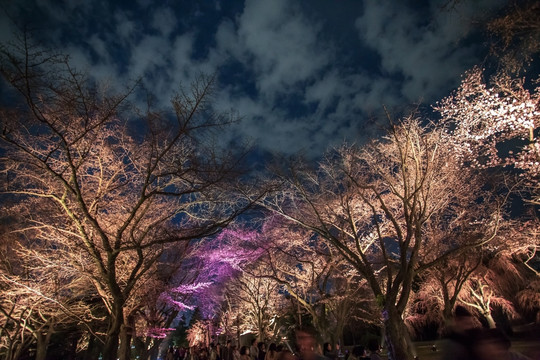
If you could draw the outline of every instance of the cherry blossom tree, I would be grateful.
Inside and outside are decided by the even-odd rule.
[[[89,294],[87,289],[88,283],[83,280],[64,263],[61,254],[63,249],[43,249],[31,239],[18,236],[13,232],[13,228],[17,228],[15,217],[11,217],[12,226],[2,229],[2,260],[0,268],[0,282],[2,290],[0,297],[0,353],[4,358],[14,360],[24,355],[30,346],[35,347],[35,359],[42,360],[46,358],[48,346],[52,336],[59,332],[76,329],[87,326],[94,318],[91,305],[84,300]]]
[[[299,162],[277,171],[274,183],[283,186],[282,190],[260,202],[263,206],[304,228],[314,232],[323,239],[366,279],[373,296],[379,302],[389,351],[394,359],[413,359],[413,351],[402,316],[407,306],[416,274],[442,261],[448,256],[465,247],[469,248],[487,243],[494,237],[498,228],[501,211],[500,204],[482,188],[483,182],[476,177],[472,168],[463,166],[455,155],[454,148],[448,141],[444,129],[433,125],[424,127],[419,119],[411,116],[391,128],[388,136],[381,140],[375,140],[363,147],[345,146],[332,153],[313,170]],[[430,237],[431,229],[443,227],[454,219],[459,219],[467,236],[460,243],[451,238]],[[480,198],[483,210],[478,213],[470,210],[479,208]],[[440,242],[447,243],[446,249],[436,246]]]
[[[266,276],[281,284],[284,290],[294,301],[298,309],[295,313],[297,323],[301,324],[304,313],[309,316],[312,324],[318,331],[323,339],[334,344],[342,341],[344,327],[353,319],[354,309],[363,310],[363,303],[369,301],[362,295],[365,290],[366,281],[345,261],[335,251],[310,231],[295,224],[284,220],[270,217],[264,225],[262,231],[265,241],[265,252],[260,261],[265,267]]]
[[[485,83],[483,71],[478,67],[466,73],[460,87],[455,93],[439,102],[434,108],[440,113],[442,122],[448,125],[449,140],[454,144],[457,154],[461,160],[479,168],[510,167],[517,170],[532,194],[531,201],[535,204],[540,203],[538,182],[540,173],[540,144],[538,137],[540,122],[540,92],[537,84],[532,91],[525,88],[524,79],[514,79],[504,74],[494,76],[489,86]]]
[[[272,279],[266,276],[270,270],[265,267],[264,264],[254,264],[247,268],[238,276],[232,279],[228,284],[226,289],[229,301],[234,302],[236,311],[241,315],[242,322],[240,330],[243,333],[250,332],[256,335],[259,341],[264,341],[272,337],[274,332],[272,328],[274,317],[279,315],[284,301],[284,295],[280,293],[281,285]]]
[[[109,360],[116,360],[120,334],[125,324],[124,309],[139,282],[172,244],[191,241],[216,234],[250,205],[236,196],[238,162],[229,152],[215,149],[211,132],[232,121],[229,115],[213,111],[209,101],[214,79],[202,76],[188,90],[179,92],[172,100],[172,112],[154,110],[150,103],[145,112],[131,112],[126,99],[135,89],[120,94],[91,82],[82,74],[73,69],[65,58],[47,54],[25,38],[21,47],[1,48],[0,70],[5,79],[20,96],[13,95],[16,107],[4,107],[1,111],[1,148],[2,194],[16,199],[20,214],[26,218],[29,225],[19,232],[33,231],[37,240],[52,247],[61,246],[69,248],[80,258],[71,259],[71,265],[92,284],[108,311],[108,327],[104,337],[103,358]]]

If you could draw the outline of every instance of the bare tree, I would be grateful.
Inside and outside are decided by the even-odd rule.
[[[297,309],[295,313],[297,323],[302,324],[302,316],[306,313],[324,341],[329,341],[335,344],[342,341],[344,327],[352,320],[353,308],[361,312],[365,303],[371,301],[364,296],[366,282],[350,264],[344,260],[334,248],[330,247],[321,239],[314,236],[313,232],[290,222],[270,217],[263,227],[262,233],[265,240],[265,252],[259,261],[265,265],[266,275],[281,285],[288,295],[293,299]]]
[[[276,181],[285,188],[260,204],[301,226],[316,233],[330,245],[366,279],[374,297],[380,305],[389,351],[395,359],[412,359],[413,353],[402,316],[408,303],[414,278],[416,274],[442,261],[445,257],[461,248],[481,245],[492,239],[498,227],[500,208],[482,189],[482,182],[475,177],[471,169],[461,166],[448,143],[443,128],[421,126],[420,120],[411,116],[393,127],[383,140],[372,142],[360,149],[352,146],[345,146],[331,153],[314,171],[299,163],[276,173]],[[453,242],[453,238],[430,237],[431,229],[444,227],[448,222],[459,218],[465,227],[463,231],[469,234],[465,242]],[[482,199],[483,212],[470,211],[479,208],[477,199]],[[447,249],[436,246],[439,242],[447,242]]]
[[[89,294],[87,282],[70,269],[61,256],[62,249],[42,249],[41,244],[13,233],[12,229],[18,227],[13,216],[11,229],[4,228],[2,239],[3,247],[1,252],[3,260],[0,267],[0,282],[2,290],[0,297],[0,352],[5,358],[14,360],[25,354],[30,346],[35,347],[35,359],[45,360],[50,339],[56,332],[74,329],[87,325],[94,319],[92,306],[84,300]]]
[[[512,1],[502,15],[490,20],[487,24],[487,28],[490,33],[494,35],[494,40],[491,47],[491,52],[499,58],[504,68],[513,73],[518,73],[532,63],[535,57],[540,51],[540,6],[537,1],[530,0],[525,1]]]
[[[515,317],[516,313],[513,304],[508,300],[500,295],[497,290],[485,275],[481,272],[469,278],[462,292],[459,297],[460,302],[475,310],[486,322],[489,328],[495,328],[496,326],[492,313],[493,307],[499,307],[511,317]]]
[[[259,341],[264,341],[271,337],[273,332],[271,327],[275,316],[279,315],[279,310],[284,300],[283,296],[279,291],[281,286],[276,282],[265,276],[267,269],[259,265],[255,265],[246,270],[237,277],[231,279],[226,289],[227,295],[229,300],[236,304],[235,309],[242,318],[241,329],[239,330],[243,333],[248,331],[255,334]]]
[[[467,282],[476,269],[481,265],[482,259],[482,252],[479,248],[479,251],[466,251],[443,261],[423,272],[418,281],[418,290],[414,292],[406,320],[409,325],[416,329],[420,329],[425,326],[431,323],[436,323],[439,327],[439,332],[442,333],[453,317],[453,311],[459,300],[459,296]]]
[[[173,112],[160,112],[149,107],[144,113],[129,111],[126,100],[134,88],[120,94],[97,85],[71,67],[67,59],[49,54],[34,46],[25,38],[21,47],[2,47],[0,64],[3,77],[21,97],[14,97],[14,106],[1,108],[1,148],[2,194],[16,199],[18,212],[26,218],[27,226],[17,230],[22,233],[32,231],[36,240],[47,246],[61,246],[69,248],[70,264],[93,285],[106,307],[109,315],[103,350],[104,359],[116,359],[120,334],[125,324],[124,309],[140,281],[167,249],[179,242],[185,242],[215,234],[228,224],[250,204],[235,197],[238,161],[226,151],[218,151],[211,140],[211,133],[232,120],[228,115],[214,112],[209,102],[214,80],[203,75],[186,91],[181,91],[172,100]]]

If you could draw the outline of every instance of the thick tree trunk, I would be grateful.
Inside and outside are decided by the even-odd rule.
[[[117,360],[118,347],[119,343],[119,331],[115,331],[117,332],[108,332],[107,337],[103,348],[102,357],[103,360]]]
[[[444,325],[448,325],[451,321],[453,317],[453,304],[447,304],[445,303],[442,314],[443,318],[443,321]]]
[[[46,358],[48,345],[49,345],[50,336],[40,334],[37,336],[36,349],[36,353],[35,360],[45,360]]]
[[[115,303],[113,306],[109,328],[107,332],[107,336],[105,342],[102,355],[103,360],[117,360],[119,341],[120,334],[122,326],[124,322],[123,310],[122,306]]]
[[[408,331],[399,313],[395,307],[390,306],[385,309],[383,316],[385,329],[385,339],[388,350],[388,358],[394,360],[414,360],[414,349],[412,348],[412,344],[410,340]]]
[[[120,345],[119,349],[118,358],[121,360],[130,360],[131,358],[131,351],[132,331],[132,327],[128,325],[123,325],[121,326],[120,337]]]
[[[40,334],[37,336],[36,347],[36,351],[35,360],[45,360],[46,358],[48,344],[46,343],[45,338],[46,336]]]

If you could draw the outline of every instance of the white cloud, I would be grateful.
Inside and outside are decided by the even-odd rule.
[[[223,140],[240,134],[254,140],[264,149],[292,153],[303,150],[316,156],[322,153],[325,147],[345,139],[352,141],[370,136],[371,131],[365,121],[369,115],[380,113],[383,105],[391,107],[424,99],[428,103],[446,94],[459,80],[460,73],[476,62],[474,45],[466,47],[459,41],[471,31],[471,17],[481,10],[494,8],[504,0],[480,0],[473,2],[462,1],[454,13],[441,10],[439,1],[430,2],[422,8],[407,6],[404,2],[367,0],[359,3],[347,2],[348,9],[362,15],[347,17],[348,23],[339,23],[328,14],[318,12],[305,3],[282,0],[263,1],[245,0],[242,11],[208,26],[205,16],[186,18],[174,13],[175,6],[155,6],[147,0],[137,0],[139,5],[132,8],[109,6],[111,11],[101,2],[91,7],[64,9],[51,5],[51,0],[36,0],[37,5],[63,26],[53,27],[47,35],[51,42],[64,47],[78,67],[101,79],[110,79],[120,85],[142,76],[146,87],[157,95],[160,105],[168,106],[170,97],[180,84],[187,87],[201,73],[230,72],[219,77],[232,83],[224,83],[216,96],[216,108],[224,110],[235,109],[244,119],[230,134],[223,132]],[[78,36],[78,43],[68,34],[67,23],[80,19],[74,34]],[[213,43],[199,43],[210,38],[209,29],[215,31]],[[214,11],[220,11],[220,2],[216,0]],[[149,21],[141,22],[141,10]],[[60,39],[68,39],[68,43],[60,43]]]
[[[406,6],[401,2],[379,1],[364,1],[364,14],[355,21],[361,40],[377,51],[381,58],[381,63],[383,72],[404,78],[401,93],[409,102],[415,102],[422,98],[431,101],[445,93],[455,86],[462,72],[480,60],[476,57],[472,47],[464,47],[461,41],[470,32],[473,25],[470,16],[473,12],[466,1],[459,3],[458,8],[451,11],[443,10],[440,2],[435,2],[429,10],[429,16]],[[484,14],[500,5],[495,2],[480,1],[484,6]]]
[[[238,19],[238,27],[235,40],[229,50],[238,58],[243,60],[256,74],[256,80],[259,92],[272,101],[278,93],[289,92],[299,83],[317,76],[324,66],[328,65],[331,59],[331,55],[318,36],[321,30],[319,25],[307,19],[300,10],[289,1],[284,0],[268,1],[257,1],[247,0],[245,6],[244,11]],[[241,43],[241,47],[237,46],[235,42]]]
[[[166,65],[166,61],[165,58],[169,50],[168,42],[164,38],[156,36],[144,36],[132,49],[129,64],[129,73],[136,77],[148,75],[159,68]]]

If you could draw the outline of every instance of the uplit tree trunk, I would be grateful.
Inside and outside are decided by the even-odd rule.
[[[491,313],[491,311],[484,313],[483,314],[483,315],[487,322],[490,329],[494,329],[496,328],[496,324]]]
[[[409,333],[400,314],[394,306],[386,306],[383,313],[385,340],[389,355],[389,359],[398,360],[414,360],[414,349],[410,347],[411,343]]]
[[[506,300],[496,296],[493,288],[481,278],[477,277],[473,277],[469,282],[465,292],[460,297],[460,301],[468,306],[477,310],[479,314],[483,317],[490,329],[496,328],[496,324],[492,314],[492,303],[494,303],[508,311],[512,311],[512,305]]]
[[[109,326],[106,337],[102,355],[104,360],[118,360],[118,352],[121,329],[124,323],[123,305],[117,304],[119,303],[114,303],[112,308]]]
[[[131,359],[131,345],[133,337],[134,323],[133,316],[128,315],[126,320],[126,324],[121,325],[120,338],[120,345],[118,357],[121,360],[127,360]]]
[[[35,360],[46,360],[47,351],[50,341],[52,335],[54,331],[54,326],[52,322],[48,322],[50,323],[45,327],[43,334],[40,330],[36,331],[36,341],[37,339],[36,348],[36,355]]]

